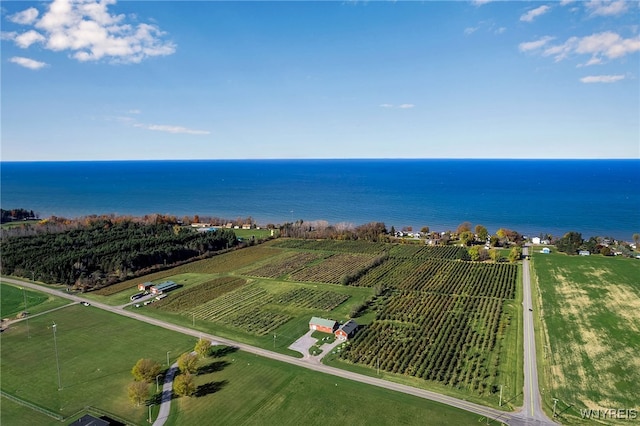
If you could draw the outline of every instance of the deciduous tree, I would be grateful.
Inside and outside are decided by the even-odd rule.
[[[184,353],[178,358],[177,363],[179,368],[181,372],[194,373],[197,371],[197,364],[198,360],[196,355],[192,353]]]
[[[136,381],[129,384],[127,389],[128,391],[128,396],[130,401],[137,406],[139,406],[146,401],[149,395],[149,384],[143,381]]]
[[[196,392],[196,387],[194,379],[192,375],[187,373],[177,376],[174,380],[173,389],[176,394],[180,396],[191,396]]]
[[[488,236],[488,232],[487,228],[482,225],[476,225],[475,228],[475,232],[479,241],[486,242]]]
[[[211,342],[206,339],[203,338],[199,339],[195,346],[194,351],[203,358],[208,356],[210,352],[211,348]]]
[[[160,372],[162,368],[158,362],[151,359],[140,359],[134,366],[131,371],[136,381],[152,382],[155,378]]]
[[[509,255],[509,261],[513,263],[520,259],[522,254],[522,249],[519,247],[513,247],[510,252]]]

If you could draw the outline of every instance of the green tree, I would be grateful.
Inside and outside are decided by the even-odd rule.
[[[640,234],[636,233],[634,233],[632,237],[636,247],[636,250],[640,250],[640,245],[639,247],[640,241]]]
[[[146,401],[149,395],[149,384],[143,381],[134,381],[128,385],[128,396],[130,401],[137,406],[139,406]]]
[[[423,234],[428,234],[430,232],[430,228],[427,226],[423,226],[420,231]]]
[[[462,234],[460,233],[471,231],[471,223],[467,221],[466,221],[458,225],[456,232],[458,234]]]
[[[187,373],[178,376],[174,379],[173,388],[174,392],[179,396],[186,396],[190,397],[195,393],[196,387],[194,379],[192,375]]]
[[[510,252],[508,257],[510,262],[515,262],[521,258],[522,254],[522,249],[519,247],[513,247]]]
[[[578,251],[580,247],[583,243],[582,237],[580,233],[574,231],[570,231],[561,238],[556,241],[556,247],[558,251],[566,253],[571,255],[575,255]]]
[[[474,236],[472,232],[468,231],[465,231],[459,234],[460,241],[466,246],[469,246],[472,242],[474,240]]]
[[[184,353],[178,358],[177,363],[179,368],[181,372],[185,373],[195,373],[197,370],[197,365],[198,359],[196,354],[190,353]]]
[[[495,248],[491,248],[489,251],[489,255],[491,259],[495,262],[498,262],[500,259],[501,258],[500,251]]]
[[[475,232],[479,241],[483,242],[487,242],[486,241],[489,235],[488,232],[487,228],[482,225],[476,225],[475,228]]]
[[[194,351],[203,358],[208,356],[210,352],[211,348],[211,342],[206,339],[203,338],[199,339],[195,346]]]
[[[489,258],[487,250],[483,247],[478,245],[476,245],[471,247],[468,250],[470,257],[472,261],[483,261]]]
[[[151,359],[140,359],[134,366],[131,371],[136,381],[143,381],[148,383],[152,382],[162,369],[161,365],[157,362]]]

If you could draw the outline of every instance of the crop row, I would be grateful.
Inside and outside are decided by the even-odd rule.
[[[288,252],[283,255],[269,261],[269,263],[258,267],[247,272],[246,274],[252,276],[268,278],[277,278],[295,271],[302,268],[308,263],[321,258],[320,254],[308,252]]]
[[[326,311],[330,311],[345,301],[350,297],[349,295],[328,291],[317,290],[305,288],[300,288],[289,291],[273,298],[273,302],[283,304],[292,305],[297,307],[315,309],[321,309]]]
[[[377,243],[361,240],[350,241],[338,240],[340,241],[327,239],[321,240],[287,239],[280,239],[272,246],[283,248],[306,250],[310,250],[329,251],[347,253],[376,254],[380,254],[391,246],[391,244],[385,243]]]
[[[441,246],[411,245],[405,244],[403,245],[395,245],[390,248],[389,253],[391,257],[407,259],[464,259],[468,255],[467,251],[464,247],[456,246]]]
[[[289,321],[292,317],[288,315],[280,313],[265,311],[258,308],[241,311],[237,315],[227,318],[224,322],[228,324],[244,330],[250,333],[260,335],[264,335],[274,330],[285,323]]]
[[[481,394],[489,391],[489,383],[496,383],[497,362],[489,363],[487,359],[494,349],[497,336],[501,330],[499,326],[502,313],[502,300],[479,297],[462,297],[414,292],[405,292],[394,296],[372,324],[360,332],[341,356],[351,362],[395,373],[408,375],[438,382],[455,387],[462,387]]]
[[[291,280],[306,282],[323,282],[337,284],[341,283],[342,277],[356,270],[366,267],[374,258],[370,255],[336,254],[319,263],[295,272],[290,275]]]
[[[181,312],[186,310],[190,310],[208,301],[215,299],[244,285],[246,280],[234,277],[224,277],[212,280],[176,293],[153,304],[154,308],[175,312]]]
[[[259,307],[271,301],[272,297],[266,290],[254,284],[250,284],[206,303],[202,304],[191,311],[197,318],[215,321],[221,320],[228,316],[234,315],[237,312],[249,307]]]

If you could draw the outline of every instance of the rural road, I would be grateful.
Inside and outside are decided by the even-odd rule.
[[[5,282],[22,286],[78,302],[88,301],[93,306],[116,314],[125,316],[163,328],[198,338],[202,337],[224,345],[235,347],[246,352],[298,366],[304,368],[396,391],[445,404],[454,407],[477,414],[491,421],[496,421],[512,425],[533,425],[554,424],[540,411],[530,416],[527,407],[517,412],[505,412],[456,398],[417,388],[359,374],[320,364],[310,363],[305,360],[296,358],[198,331],[152,318],[130,311],[125,310],[120,307],[112,306],[86,299],[51,288],[14,279],[2,277]],[[537,375],[535,375],[535,345],[533,351],[533,367],[525,361],[525,386],[535,386],[535,393],[538,397],[539,408],[539,396],[537,385]],[[528,329],[533,342],[532,320],[529,314],[530,329],[525,326],[525,354],[528,346],[526,334]],[[535,383],[531,381],[527,382],[526,376],[532,372],[536,378]],[[531,295],[529,282],[529,290],[525,289],[525,300],[530,300]],[[525,324],[527,320],[528,308],[525,308]],[[529,402],[525,394],[525,406]],[[528,263],[524,268],[528,273]],[[166,380],[163,389],[163,395],[166,385]]]

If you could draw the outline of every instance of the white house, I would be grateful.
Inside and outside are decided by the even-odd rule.
[[[532,240],[532,244],[537,245],[538,245],[542,242],[541,241],[540,237],[533,237]]]

